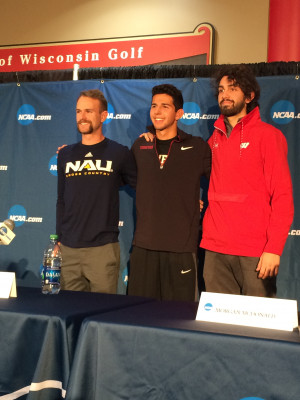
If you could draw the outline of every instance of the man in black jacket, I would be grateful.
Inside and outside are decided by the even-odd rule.
[[[200,180],[201,176],[209,177],[211,164],[211,153],[208,144],[199,137],[194,137],[178,129],[177,122],[183,115],[183,100],[181,92],[172,85],[167,84],[156,86],[152,90],[152,101],[150,115],[153,126],[151,130],[154,134],[154,142],[147,142],[144,137],[138,138],[133,145],[132,150],[136,160],[138,173],[136,191],[137,224],[133,244],[133,250],[131,255],[128,294],[152,297],[163,300],[193,301],[197,299],[197,254],[200,212],[199,206]]]

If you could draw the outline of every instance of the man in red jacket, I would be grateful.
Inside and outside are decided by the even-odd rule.
[[[276,296],[276,277],[280,263],[280,259],[293,217],[294,211],[291,180],[287,158],[287,143],[283,134],[277,129],[261,120],[258,103],[260,88],[250,68],[241,66],[227,66],[220,70],[216,78],[217,97],[221,112],[221,115],[214,125],[214,131],[208,142],[212,151],[212,169],[208,194],[209,203],[203,222],[203,236],[200,246],[206,249],[204,272],[204,278],[207,291],[223,293],[271,297]]]

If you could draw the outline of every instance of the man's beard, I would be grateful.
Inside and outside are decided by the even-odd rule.
[[[236,115],[240,113],[244,108],[246,103],[245,102],[245,98],[243,101],[236,103],[232,102],[233,105],[231,106],[225,105],[227,106],[222,106],[222,101],[219,105],[221,112],[221,114],[227,117],[235,116]]]
[[[93,133],[94,130],[91,122],[90,121],[82,120],[77,123],[77,128],[80,134],[89,134]],[[82,132],[80,129],[80,124],[83,122],[88,123],[89,125],[89,129],[86,131]]]

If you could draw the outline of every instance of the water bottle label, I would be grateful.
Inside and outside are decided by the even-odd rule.
[[[55,269],[55,270],[45,267],[43,273],[43,279],[45,284],[59,284],[60,282],[60,270]]]

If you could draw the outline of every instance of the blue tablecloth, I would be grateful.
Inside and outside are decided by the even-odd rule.
[[[57,400],[63,398],[69,377],[77,341],[79,332],[83,319],[91,315],[129,307],[141,303],[150,301],[150,299],[117,295],[78,292],[62,291],[57,295],[42,295],[40,289],[32,288],[18,288],[18,298],[0,299],[0,399],[34,399]]]
[[[198,303],[159,302],[151,302],[126,309],[86,318],[82,325],[66,397],[69,400],[232,400],[250,398],[259,398],[265,400],[294,400],[300,398],[300,341],[298,332],[287,332],[210,323],[195,321]]]

